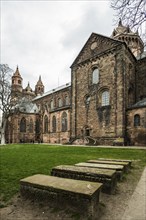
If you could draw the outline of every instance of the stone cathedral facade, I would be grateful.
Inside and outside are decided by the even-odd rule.
[[[133,32],[120,21],[117,28],[113,30],[111,37],[107,37],[96,33],[92,33],[71,66],[71,82],[50,91],[44,93],[44,86],[40,77],[33,92],[29,84],[24,90],[22,87],[22,78],[18,68],[12,78],[12,96],[16,104],[13,115],[9,119],[6,132],[7,142],[13,143],[24,142],[64,143],[77,144],[116,145],[114,144],[133,145],[146,145],[146,52],[144,52],[144,45],[138,33]]]

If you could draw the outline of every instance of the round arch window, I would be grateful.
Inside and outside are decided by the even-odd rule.
[[[92,84],[97,84],[99,81],[99,69],[97,68],[95,68],[92,73]]]

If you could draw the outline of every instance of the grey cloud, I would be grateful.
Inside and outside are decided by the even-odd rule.
[[[84,44],[87,40],[88,38],[91,34],[93,32],[102,34],[103,33],[108,33],[111,27],[111,25],[110,20],[107,19],[103,20],[103,16],[101,16],[102,12],[101,13],[99,8],[98,10],[98,3],[95,8],[95,5],[90,5],[89,3],[88,7],[84,7],[84,11],[85,10],[81,20],[79,21],[79,25],[68,27],[66,27],[66,31],[62,40],[63,47],[67,49],[73,48],[80,49],[81,49]],[[111,12],[109,9],[109,11],[106,15],[107,17],[109,12],[109,17],[111,17]]]
[[[46,86],[46,90],[58,85],[58,76],[61,84],[70,81],[70,66],[88,38],[92,32],[103,33],[105,34],[111,28],[110,19],[103,20],[103,14],[98,7],[102,5],[99,1],[95,2],[82,1],[76,2],[65,2],[59,3],[54,1],[42,2],[37,2],[27,1],[23,2],[13,1],[12,3],[9,1],[3,4],[2,25],[2,53],[2,61],[8,63],[11,68],[15,70],[17,63],[24,79],[24,87],[26,86],[29,80],[33,89],[39,75],[42,75],[42,81],[44,78],[44,83]],[[105,14],[107,19],[109,13],[109,17],[112,17],[109,11]]]

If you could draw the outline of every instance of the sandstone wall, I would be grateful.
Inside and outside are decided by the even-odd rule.
[[[130,146],[131,145],[141,145],[146,146],[146,107],[140,107],[142,108],[138,108],[132,109],[127,111],[127,134]],[[135,126],[134,123],[134,117],[135,115],[139,115],[140,117],[140,124],[139,126]]]
[[[126,51],[124,47],[116,50],[112,50],[109,52],[97,57],[93,59],[90,59],[85,62],[79,64],[72,68],[72,101],[71,124],[71,137],[81,137],[85,135],[88,129],[88,134],[93,137],[107,139],[111,138],[111,144],[113,139],[119,137],[123,137],[125,134],[125,110],[128,104],[128,99],[127,95],[130,82],[130,78],[134,83],[134,78],[132,70],[128,71],[129,66],[129,62],[131,62],[131,58],[123,60],[123,57],[126,56]],[[108,106],[102,106],[101,101],[101,95],[104,90],[108,90],[110,95],[110,101]],[[92,71],[96,66],[99,70],[99,83],[93,85],[91,81]],[[90,96],[90,101],[89,105],[86,105],[86,97]]]

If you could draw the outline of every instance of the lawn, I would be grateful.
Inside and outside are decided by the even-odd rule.
[[[68,164],[72,165],[78,162],[84,162],[90,159],[97,159],[98,157],[127,159],[136,160],[140,171],[141,172],[143,168],[146,164],[145,150],[127,149],[104,148],[96,147],[98,148],[85,147],[63,146],[32,144],[17,144],[15,145],[8,145],[0,147],[0,193],[1,207],[9,201],[15,194],[19,192],[19,180],[28,176],[39,173],[44,174],[50,174],[51,169],[55,166],[64,164]]]

